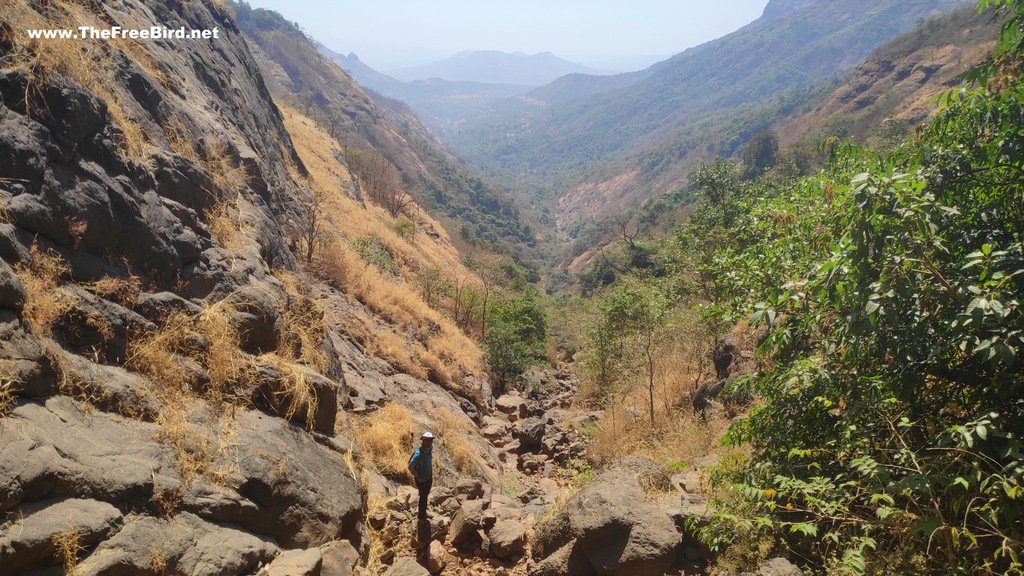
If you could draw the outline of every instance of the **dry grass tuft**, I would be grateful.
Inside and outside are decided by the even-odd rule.
[[[305,413],[305,424],[308,431],[313,429],[317,412],[317,393],[311,382],[312,371],[305,367],[282,358],[274,354],[267,354],[260,356],[262,360],[274,366],[284,377],[284,390],[276,391],[272,403],[281,414],[289,421],[299,414]]]
[[[310,286],[306,281],[293,272],[275,271],[275,275],[282,284],[289,300],[282,313],[283,325],[282,332],[284,336],[276,353],[280,358],[308,366],[322,373],[328,369],[330,361],[322,346],[327,333],[327,324],[323,312],[312,299]]]
[[[65,530],[52,536],[52,543],[56,549],[56,554],[62,560],[65,576],[74,576],[78,562],[78,555],[85,550],[82,544],[82,536],[78,529],[70,526]]]
[[[213,186],[222,198],[238,198],[248,186],[249,175],[246,167],[235,163],[229,154],[227,146],[220,142],[206,143],[200,157],[200,162],[204,169],[211,174]]]
[[[250,243],[250,239],[245,235],[241,212],[241,194],[235,194],[232,200],[222,200],[205,212],[205,218],[213,236],[225,249],[235,253],[241,253]]]
[[[160,576],[166,575],[167,565],[167,560],[165,554],[159,549],[154,546],[151,546],[148,551],[149,559],[149,567],[153,574]]]
[[[179,313],[172,314],[165,319],[158,330],[140,336],[130,341],[126,367],[149,376],[161,390],[178,393],[193,391],[200,392],[215,408],[232,399],[236,391],[252,381],[252,366],[239,351],[239,337],[232,320],[237,311],[233,303],[223,300],[205,308],[203,312],[195,316]],[[198,390],[197,372],[189,367],[188,361],[193,361],[201,367],[206,377],[204,390]]]
[[[237,477],[239,469],[237,451],[233,441],[235,421],[229,413],[220,416],[205,414],[195,400],[186,394],[170,392],[157,392],[162,405],[156,422],[162,430],[155,439],[171,447],[176,457],[176,466],[187,484],[199,478],[205,478],[218,485],[232,487]]]
[[[410,446],[413,423],[409,409],[397,403],[389,403],[353,424],[352,431],[354,439],[363,451],[364,465],[368,466],[372,463],[381,474],[390,478],[408,483],[412,479],[407,467],[411,452]]]
[[[176,115],[172,115],[169,119],[164,121],[161,126],[165,137],[172,150],[180,156],[186,159],[198,163],[199,157],[194,147],[195,137],[189,129],[185,127],[184,123],[180,117]]]
[[[170,520],[182,504],[184,496],[184,489],[180,488],[171,489],[160,492],[155,497],[155,503],[160,514],[160,516],[166,520]]]
[[[14,376],[10,367],[4,364],[0,364],[0,419],[9,414],[15,400],[15,389],[21,382]]]
[[[477,463],[477,457],[467,436],[471,431],[471,427],[464,418],[460,418],[443,408],[429,406],[425,407],[435,421],[435,429],[440,441],[441,447],[446,451],[460,473],[464,476],[475,476],[478,472]]]
[[[364,522],[369,538],[369,546],[363,566],[372,574],[382,574],[387,568],[382,559],[387,555],[389,544],[381,533],[371,525],[371,519],[375,514],[382,513],[387,514],[387,495],[373,493],[365,489],[368,483],[368,475],[364,469],[362,479],[364,493],[368,494],[364,507]]]
[[[31,261],[27,265],[19,264],[14,267],[15,272],[26,289],[26,299],[23,309],[23,315],[27,320],[33,333],[41,337],[48,336],[53,325],[69,308],[69,302],[60,296],[60,280],[69,273],[69,269],[60,256],[52,250],[42,250],[34,242],[30,248]]]
[[[373,336],[369,352],[390,362],[398,368],[420,378],[429,378],[464,396],[468,391],[459,390],[464,374],[480,375],[484,372],[483,352],[446,317],[426,304],[416,287],[364,263],[348,245],[352,239],[374,236],[381,239],[404,278],[413,278],[423,269],[434,266],[470,277],[440,224],[418,211],[410,222],[415,229],[427,231],[413,243],[407,242],[409,224],[399,223],[379,207],[360,203],[341,193],[342,186],[351,182],[351,174],[337,159],[343,147],[314,122],[291,107],[278,102],[296,150],[309,172],[309,177],[299,176],[295,168],[292,175],[307,184],[320,198],[323,215],[329,223],[328,229],[334,240],[318,251],[311,271],[323,280],[352,295],[393,326],[393,330],[378,330]],[[415,343],[400,343],[412,335]]]
[[[129,307],[137,303],[139,294],[142,292],[141,281],[137,276],[131,275],[127,278],[121,278],[106,276],[97,281],[83,286],[102,298],[115,301]]]

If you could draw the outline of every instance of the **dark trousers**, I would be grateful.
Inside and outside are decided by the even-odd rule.
[[[415,482],[419,493],[418,508],[418,518],[424,521],[427,517],[427,508],[430,490],[432,486],[432,478],[423,482]]]

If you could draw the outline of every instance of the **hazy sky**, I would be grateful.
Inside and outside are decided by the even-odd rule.
[[[249,0],[251,6],[276,10],[332,50],[345,54],[353,52],[369,65],[383,71],[443,59],[465,50],[495,50],[533,54],[546,51],[594,67],[605,67],[612,61],[638,56],[668,56],[733,31],[759,17],[769,0],[366,0],[340,2],[329,0]]]

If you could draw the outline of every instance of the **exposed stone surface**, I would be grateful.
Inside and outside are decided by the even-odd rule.
[[[486,502],[482,500],[466,500],[462,505],[454,517],[449,530],[450,540],[453,545],[458,545],[468,541],[472,541],[476,535],[476,531],[481,528],[483,512],[487,506]]]
[[[432,574],[437,574],[443,571],[451,560],[449,555],[442,544],[439,541],[435,540],[430,543],[427,554],[428,560],[427,570]]]
[[[321,550],[317,549],[292,550],[282,553],[260,572],[267,576],[322,576],[322,569],[323,559]]]
[[[99,544],[95,551],[82,561],[76,574],[86,576],[149,573],[155,559],[164,564],[169,573],[185,573],[197,576],[236,575],[251,573],[260,563],[271,562],[281,551],[269,538],[256,536],[232,526],[209,523],[190,513],[181,513],[169,520],[150,517],[135,518],[126,522],[124,528],[110,539]]]
[[[767,561],[761,565],[756,573],[757,576],[804,576],[803,572],[795,565],[783,558],[774,558]]]
[[[401,557],[384,573],[384,576],[429,576],[430,572],[425,568],[419,564],[412,557]]]
[[[528,408],[525,400],[518,396],[505,394],[495,399],[495,408],[502,413],[506,414],[512,421],[524,418],[528,415]]]
[[[321,547],[321,554],[322,560],[320,576],[352,576],[356,565],[360,556],[358,551],[346,540],[329,542]]]
[[[620,471],[605,474],[586,485],[570,498],[564,510],[537,530],[532,554],[538,565],[549,566],[545,563],[552,550],[558,550],[559,565],[567,571],[570,554],[563,549],[574,540],[577,554],[581,554],[597,574],[624,576],[662,573],[673,563],[680,543],[680,536],[670,518],[644,494],[635,478]]]
[[[59,557],[57,545],[62,538],[76,540],[79,545],[87,547],[105,539],[119,528],[122,522],[122,514],[111,504],[85,499],[66,499],[54,501],[45,501],[24,507],[21,511],[24,515],[0,530],[0,575],[4,576],[17,574],[23,569],[38,563],[57,562]]]
[[[527,540],[527,533],[525,527],[518,521],[508,519],[498,521],[488,533],[488,535],[491,545],[490,550],[497,558],[507,558],[512,555],[522,552]]]

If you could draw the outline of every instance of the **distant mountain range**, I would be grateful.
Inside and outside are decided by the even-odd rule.
[[[533,86],[510,83],[492,83],[468,81],[455,81],[436,78],[404,82],[377,71],[364,63],[355,54],[341,55],[320,44],[318,50],[347,73],[361,86],[386,97],[402,101],[415,111],[427,126],[436,134],[445,136],[467,123],[479,121],[496,113],[495,104],[528,92]]]
[[[963,0],[771,0],[758,20],[729,35],[687,50],[640,73],[614,76],[571,75],[505,103],[494,103],[505,112],[447,135],[446,142],[451,149],[522,192],[534,188],[530,202],[556,201],[558,213],[587,218],[611,213],[651,195],[681,188],[694,167],[718,155],[733,156],[754,133],[772,126],[770,114],[759,117],[751,111],[772,106],[781,97],[795,98],[821,81],[845,72],[865,60],[875,48],[930,18],[970,2]]]
[[[475,82],[493,84],[509,84],[536,87],[544,85],[564,75],[573,73],[596,74],[600,72],[580,64],[567,61],[549,52],[527,55],[521,52],[511,53],[488,50],[486,51],[463,51],[449,58],[430,64],[391,71],[390,75],[398,80],[411,82],[418,80],[440,79],[453,82]]]

